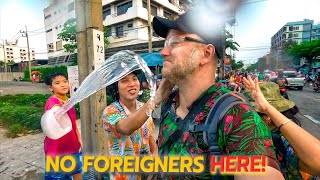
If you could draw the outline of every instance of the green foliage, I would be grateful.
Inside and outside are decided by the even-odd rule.
[[[304,57],[310,61],[311,60],[315,57],[320,56],[320,40],[315,40],[308,42],[304,42],[300,44],[295,44],[288,48],[289,50],[289,54],[299,59]]]
[[[67,76],[68,75],[67,72],[67,67],[65,66],[54,66],[56,67],[48,68],[32,68],[32,71],[39,71],[42,75],[41,74],[42,78],[42,81],[44,81],[46,76],[51,73],[54,72],[59,72],[63,73]],[[24,72],[24,76],[25,76],[24,80],[29,81],[31,81],[29,75],[29,71],[27,68]]]
[[[235,51],[239,51],[238,47],[240,47],[240,45],[236,42],[232,40],[226,40],[226,49],[230,48],[231,50]]]
[[[231,66],[233,70],[237,70],[241,69],[244,65],[242,61],[237,61],[237,62],[233,59],[231,59]]]
[[[43,116],[45,104],[47,100],[51,95],[49,94],[35,94],[31,95],[23,94],[19,94],[17,95],[10,95],[0,96],[0,125],[6,127],[8,130],[7,136],[12,137],[16,137],[20,134],[36,133],[41,132],[41,127],[40,122],[42,114]],[[77,113],[77,118],[81,117],[80,114],[79,104],[76,104],[75,108]]]
[[[68,52],[72,54],[76,53],[77,47],[77,42],[76,33],[77,31],[76,20],[75,18],[71,18],[65,22],[63,28],[59,34],[58,35],[58,39],[60,39],[67,43],[63,45],[63,46],[66,52]],[[109,28],[107,26],[103,26],[104,36],[104,43],[106,48],[108,44],[109,44],[109,42],[106,35]]]
[[[66,52],[73,53],[74,53],[77,48],[76,37],[76,20],[75,18],[71,18],[64,23],[63,28],[59,34],[58,35],[58,39],[60,39],[66,42],[68,43],[64,45],[63,46]]]
[[[41,117],[44,112],[44,108],[46,101],[50,96],[50,95],[35,94],[33,95],[19,94],[21,95],[12,95],[0,96],[0,124],[8,129],[7,136],[11,137],[15,137],[19,134],[36,133],[41,132],[41,128],[40,121]]]

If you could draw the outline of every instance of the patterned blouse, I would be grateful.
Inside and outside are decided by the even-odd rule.
[[[281,135],[281,139],[283,143],[285,150],[285,157],[280,157],[282,156],[278,155],[278,159],[280,163],[280,165],[281,171],[286,180],[319,180],[320,178],[318,177],[313,176],[300,170],[299,165],[299,160],[295,153],[294,154],[294,150],[286,139],[280,134]]]
[[[272,140],[271,133],[258,114],[250,109],[247,105],[242,104],[238,104],[229,109],[224,117],[223,122],[219,124],[218,133],[218,145],[223,155],[242,155],[247,156],[258,155],[267,156],[269,165],[279,170],[279,167],[275,155],[275,149]],[[208,158],[210,153],[209,148],[205,143],[203,139],[203,133],[201,132],[192,133],[185,131],[180,139],[176,140],[168,154],[169,155],[191,156],[192,157],[199,155],[204,155]],[[179,94],[177,93],[170,108],[172,113],[164,118],[160,124],[159,145],[159,154],[163,154],[162,146],[177,129],[177,126],[175,121],[176,117],[176,109],[179,105]],[[215,102],[220,96],[230,91],[224,88],[220,88],[220,84],[217,83],[204,92],[199,98],[200,99],[206,94],[213,94],[207,102],[203,111],[198,114],[190,123],[195,125],[204,124],[208,114],[211,108]],[[186,176],[185,174],[180,176],[171,176],[166,178],[173,179],[211,179],[210,171],[206,170],[204,174]]]
[[[153,138],[152,133],[154,126],[152,119],[150,117],[142,126],[142,127],[135,131],[129,136],[122,134],[117,132],[115,128],[115,124],[121,120],[124,120],[130,113],[126,107],[120,102],[116,101],[110,105],[105,108],[102,115],[102,119],[104,128],[108,135],[108,141],[110,156],[122,156],[120,157],[128,156],[132,156],[136,155],[137,156],[143,154],[151,154],[150,151],[149,138]],[[111,175],[113,179],[139,179],[140,177],[136,175],[128,174],[115,174],[117,173]],[[136,108],[137,110],[143,106],[143,103],[136,101]]]

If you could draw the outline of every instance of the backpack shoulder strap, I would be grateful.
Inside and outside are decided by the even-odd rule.
[[[203,131],[203,137],[204,141],[208,146],[210,149],[210,154],[213,155],[221,155],[220,148],[219,150],[218,143],[218,133],[217,133],[220,122],[222,121],[225,115],[230,108],[238,104],[249,104],[245,97],[242,94],[234,92],[230,92],[223,95],[215,102],[210,111],[206,119],[205,124],[199,125],[190,125],[189,127],[189,131],[192,132],[198,132]]]

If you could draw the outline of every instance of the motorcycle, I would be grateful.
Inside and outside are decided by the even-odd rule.
[[[279,87],[280,94],[285,98],[288,100],[289,100],[289,97],[288,96],[286,87]]]
[[[316,92],[320,93],[320,82],[319,81],[315,81],[314,79],[313,83],[313,87],[315,88],[313,88],[315,92]]]

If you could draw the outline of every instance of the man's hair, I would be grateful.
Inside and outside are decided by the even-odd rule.
[[[67,80],[67,76],[63,73],[59,72],[55,72],[48,74],[45,79],[45,83],[46,85],[50,85],[51,87],[53,79],[59,76],[62,76],[66,78]]]

